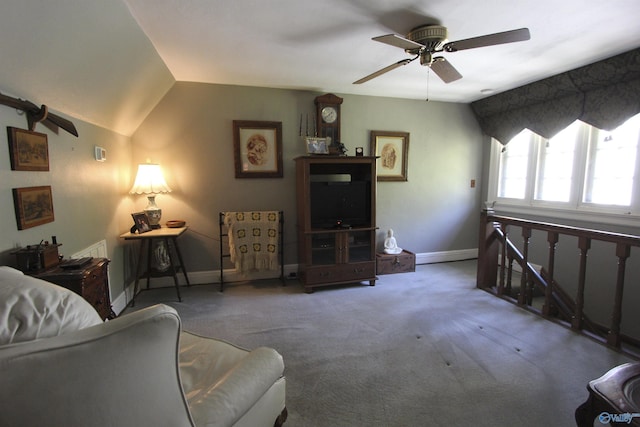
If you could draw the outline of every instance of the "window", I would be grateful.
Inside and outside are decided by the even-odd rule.
[[[538,164],[538,171],[536,183],[536,192],[535,199],[540,200],[559,202],[570,202],[573,179],[574,162],[576,141],[582,127],[580,122],[577,121],[549,140],[543,140],[540,149]]]
[[[577,210],[640,215],[640,163],[638,159],[640,140],[640,113],[611,132],[600,130],[578,120],[550,139],[545,139],[526,129],[504,146],[494,140],[490,178],[494,184],[489,184],[489,200],[496,200],[497,205],[562,210]]]
[[[593,130],[594,137],[589,152],[587,175],[584,202],[589,203],[625,206],[631,205],[631,199],[633,188],[637,154],[640,125],[640,115],[637,115],[612,132]]]
[[[508,145],[503,147],[501,151],[498,193],[500,197],[505,198],[524,199],[527,182],[528,168],[531,145],[531,141],[535,138],[535,134],[525,129],[510,141]]]

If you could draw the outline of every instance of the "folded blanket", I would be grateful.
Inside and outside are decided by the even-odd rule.
[[[228,228],[230,258],[238,271],[242,272],[270,270],[275,270],[279,267],[278,258],[278,241],[279,211],[252,211],[250,212],[225,212],[224,223]]]

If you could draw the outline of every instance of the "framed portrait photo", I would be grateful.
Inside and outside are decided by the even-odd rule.
[[[371,131],[370,141],[371,145],[371,154],[380,158],[377,164],[377,181],[407,181],[407,172],[409,141],[409,132]]]
[[[233,120],[235,174],[235,178],[279,178],[283,177],[282,154],[282,123],[278,122]]]
[[[51,186],[40,186],[36,187],[13,188],[14,205],[18,230],[22,230],[26,229],[54,221],[54,213]]]
[[[306,147],[307,154],[329,154],[329,146],[327,138],[305,137],[304,139]]]
[[[12,127],[7,127],[8,140],[11,165],[11,170],[24,171],[49,171],[49,163],[48,142],[46,134],[31,131]]]
[[[144,211],[131,214],[135,225],[135,229],[139,234],[151,231],[150,221],[146,213]]]

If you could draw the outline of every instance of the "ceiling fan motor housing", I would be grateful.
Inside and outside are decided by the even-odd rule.
[[[427,51],[432,52],[438,51],[447,39],[447,28],[439,25],[424,25],[412,29],[406,36],[406,38],[417,43],[419,43],[425,46]]]

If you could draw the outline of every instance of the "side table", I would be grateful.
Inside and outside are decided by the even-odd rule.
[[[107,269],[108,269],[109,259],[103,258],[91,258],[90,260],[76,268],[62,268],[64,262],[56,266],[46,270],[32,273],[26,273],[38,278],[58,285],[66,288],[80,295],[94,307],[102,319],[112,319],[116,317],[111,305]]]
[[[134,307],[135,299],[139,291],[139,280],[144,277],[147,281],[147,289],[149,289],[150,281],[150,277],[159,277],[172,276],[179,302],[181,300],[177,272],[181,269],[188,287],[190,283],[177,240],[188,228],[188,225],[183,227],[175,228],[162,227],[143,233],[134,233],[128,232],[124,233],[119,237],[125,240],[140,240],[141,242],[138,254],[136,276],[133,295],[131,300],[130,305]],[[162,241],[166,246],[169,259],[169,268],[163,272],[152,268],[152,261],[153,257],[152,250],[154,241]],[[147,260],[146,265],[146,271],[142,272],[143,266],[143,260],[145,252]],[[175,256],[171,253],[173,249]]]

